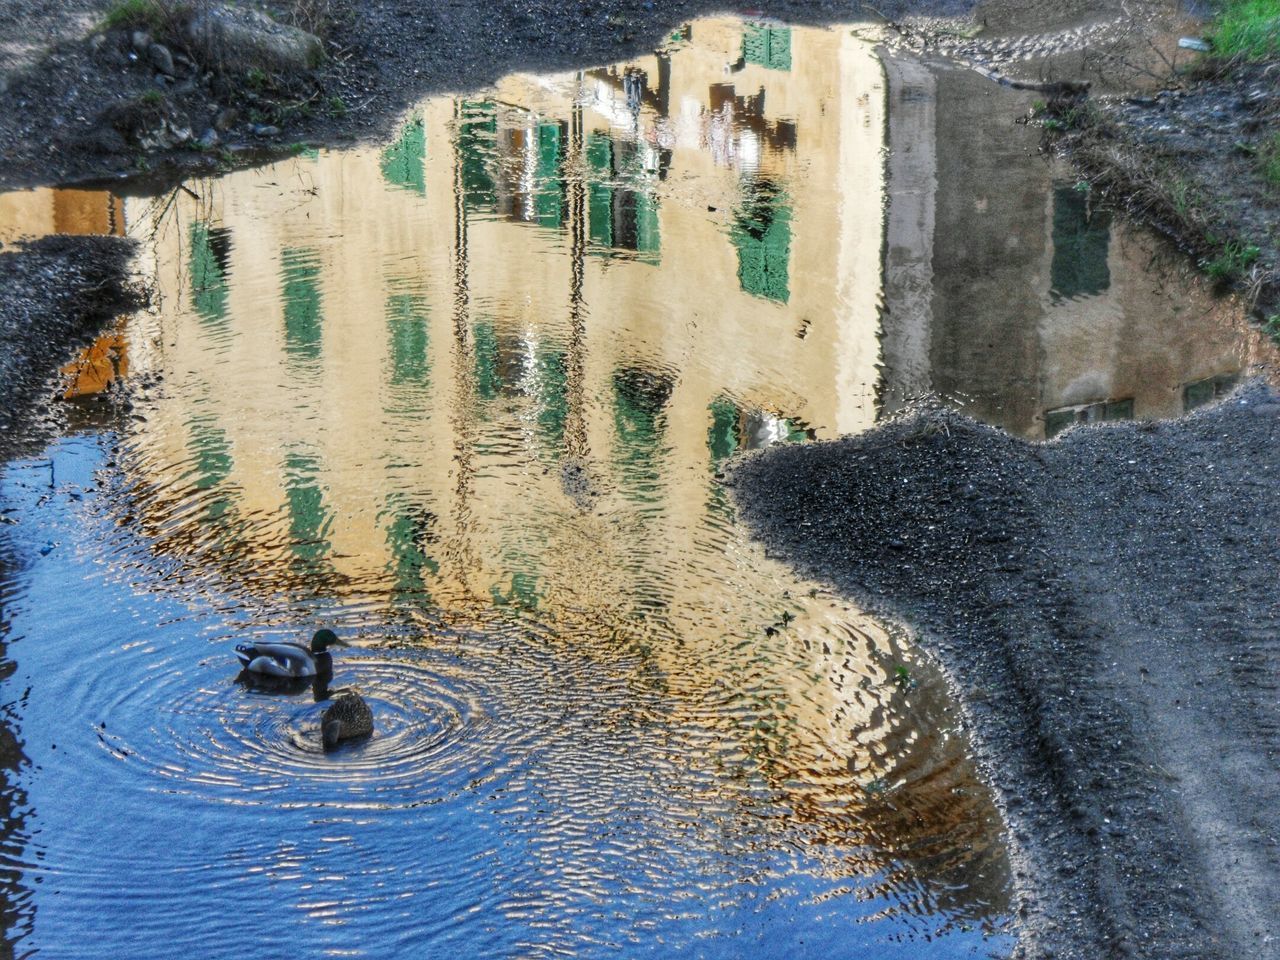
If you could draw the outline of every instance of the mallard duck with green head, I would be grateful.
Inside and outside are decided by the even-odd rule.
[[[287,680],[311,678],[324,673],[332,674],[332,660],[327,648],[334,646],[349,646],[346,642],[338,638],[331,629],[319,629],[312,637],[309,648],[297,643],[283,642],[261,642],[236,645],[235,652],[244,670],[253,675]]]

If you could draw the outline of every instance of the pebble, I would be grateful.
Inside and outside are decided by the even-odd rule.
[[[147,51],[151,64],[165,76],[175,76],[175,66],[172,54],[164,45],[157,43],[152,43]]]

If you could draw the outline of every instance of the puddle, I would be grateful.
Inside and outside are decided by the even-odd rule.
[[[139,268],[154,281],[158,303],[82,356],[67,389],[89,394],[120,377],[134,388],[125,422],[72,434],[0,478],[8,676],[5,709],[26,759],[12,758],[4,862],[13,879],[6,913],[17,950],[88,956],[298,950],[384,956],[452,950],[464,956],[982,956],[1007,952],[1008,866],[991,795],[977,780],[945,686],[896,634],[774,562],[738,528],[716,471],[736,451],[863,430],[919,392],[936,391],[1008,429],[1039,439],[1079,420],[1179,413],[1271,357],[1232,305],[1213,301],[1142,236],[1113,223],[1036,151],[1037,133],[1013,123],[1033,99],[962,70],[879,56],[850,28],[809,29],[723,18],[689,24],[652,57],[575,75],[510,77],[488,93],[426,101],[385,148],[312,153],[152,199],[46,193],[0,196],[4,237],[57,223],[59,204],[145,239]],[[247,638],[296,639],[326,623],[356,644],[338,655],[336,683],[359,687],[376,714],[372,739],[324,754],[313,693],[268,693],[239,686],[231,647]]]

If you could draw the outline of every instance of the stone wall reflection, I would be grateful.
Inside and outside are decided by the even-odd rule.
[[[889,242],[886,252],[883,398],[885,413],[898,408],[910,397],[936,391],[978,417],[1034,439],[1049,438],[1078,421],[1171,417],[1220,395],[1244,375],[1275,370],[1275,350],[1234,300],[1219,298],[1178,257],[1144,233],[1129,228],[1098,206],[1088,192],[1039,150],[1039,130],[1013,122],[1027,113],[1035,95],[996,87],[970,71],[901,61],[890,64]]]

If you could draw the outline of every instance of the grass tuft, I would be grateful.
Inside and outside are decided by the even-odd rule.
[[[106,29],[120,29],[146,27],[153,28],[160,26],[168,16],[167,11],[158,0],[118,0],[104,15],[102,26]]]
[[[1260,256],[1261,251],[1258,246],[1240,241],[1229,241],[1222,245],[1218,255],[1205,263],[1204,268],[1209,277],[1220,283],[1235,282],[1243,279],[1248,270]]]
[[[1228,58],[1240,57],[1250,60],[1259,60],[1280,56],[1280,0],[1221,0],[1212,38],[1216,55]]]
[[[1276,132],[1268,139],[1257,152],[1259,167],[1263,177],[1272,188],[1280,188],[1280,132]]]

